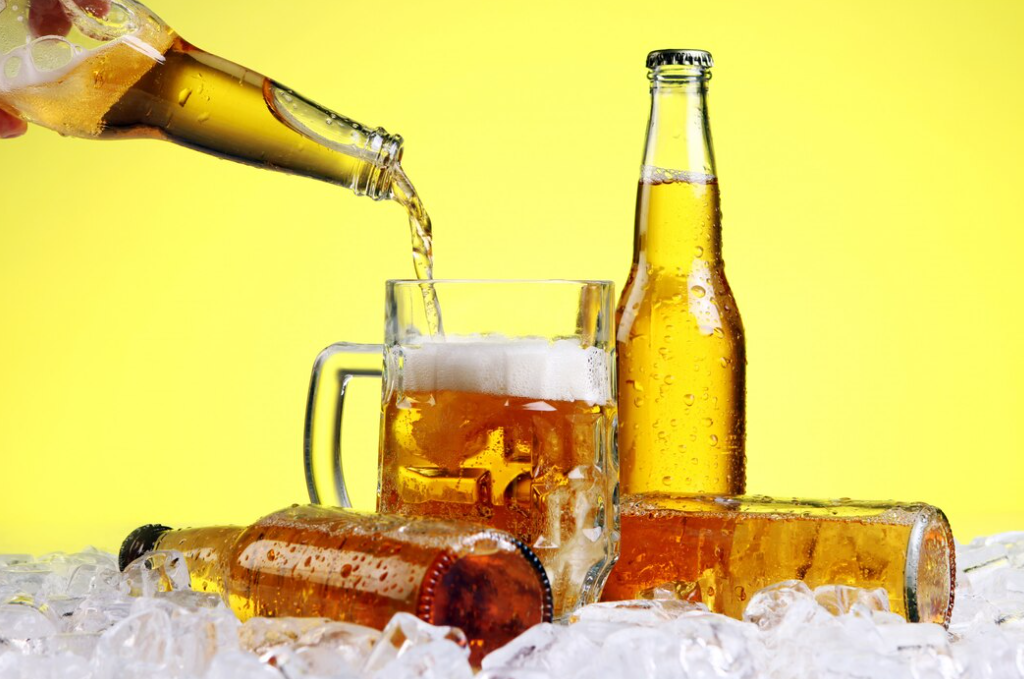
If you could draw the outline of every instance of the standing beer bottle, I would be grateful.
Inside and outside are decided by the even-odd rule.
[[[118,563],[123,571],[133,560],[152,550],[177,550],[185,555],[193,590],[219,593],[241,620],[259,616],[327,617],[382,629],[396,612],[409,612],[432,624],[459,627],[468,637],[472,661],[478,664],[486,653],[507,643],[533,625],[552,620],[552,593],[542,565],[529,549],[506,533],[460,523],[406,518],[316,506],[295,506],[266,516],[250,526],[223,526],[175,530],[159,525],[146,525],[132,532],[122,546]]]
[[[745,354],[742,321],[724,274],[718,185],[706,106],[712,59],[709,53],[697,50],[660,50],[647,55],[651,89],[651,111],[638,191],[633,265],[618,308],[619,445],[622,492],[731,495],[745,492]]]

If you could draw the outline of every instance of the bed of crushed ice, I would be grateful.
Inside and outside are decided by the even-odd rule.
[[[741,678],[994,678],[1024,677],[1024,532],[982,538],[958,547],[958,582],[953,620],[948,631],[935,624],[908,624],[889,611],[884,592],[829,586],[812,591],[800,583],[782,583],[752,596],[743,622],[710,613],[705,608],[673,601],[626,602],[585,607],[568,626],[540,625],[485,658],[479,679],[730,677]],[[71,555],[53,554],[36,559],[21,555],[0,556],[0,678],[180,679],[299,679],[412,678],[461,679],[473,676],[461,631],[430,626],[406,614],[397,615],[383,632],[345,623],[314,619],[253,619],[241,624],[216,596],[189,591],[187,571],[174,553],[162,553],[119,574],[114,556],[96,550]]]

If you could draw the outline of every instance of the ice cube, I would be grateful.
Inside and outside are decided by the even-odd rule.
[[[134,602],[131,614],[102,634],[94,658],[100,672],[112,677],[131,676],[144,676],[161,673],[180,676],[203,675],[218,649],[234,650],[238,648],[237,619],[225,608],[199,608],[191,610],[164,599],[140,598]]]
[[[236,650],[222,652],[216,655],[212,661],[204,679],[282,679],[283,675],[281,671],[260,661],[257,656],[245,651]],[[296,676],[289,679],[298,679]]]
[[[314,630],[328,622],[327,618],[303,618],[289,617],[273,618],[255,617],[244,622],[237,631],[241,648],[256,654],[261,654],[273,647],[283,645],[290,645],[294,643],[306,632]]]
[[[153,596],[158,592],[168,592],[190,588],[190,580],[185,558],[179,551],[154,551],[136,559],[124,570],[122,588],[133,596]]]
[[[336,622],[320,618],[283,618],[277,619],[255,618],[246,622],[239,630],[239,639],[242,647],[260,655],[261,661],[279,668],[290,676],[297,675],[333,676],[342,671],[357,677],[374,645],[381,636],[381,631],[345,622]]]
[[[509,643],[491,653],[483,659],[482,668],[490,671],[523,669],[549,673],[553,677],[571,677],[581,668],[586,667],[599,652],[599,644],[587,637],[585,623],[565,627],[548,623],[543,623],[533,627]]]
[[[609,602],[588,605],[580,609],[570,618],[570,622],[607,622],[654,626],[677,618],[684,614],[698,612],[708,612],[706,605],[671,599],[669,600],[640,600]]]
[[[823,585],[814,589],[813,596],[817,603],[834,615],[842,615],[853,613],[864,615],[870,615],[873,611],[884,612],[891,611],[886,589],[880,588],[870,590],[844,585]]]
[[[744,612],[743,620],[756,624],[762,630],[772,629],[785,623],[798,626],[803,623],[810,623],[828,613],[818,605],[810,588],[803,581],[789,580],[765,588],[755,593],[750,599]]]
[[[408,677],[434,677],[456,679],[473,676],[469,663],[469,649],[465,634],[456,628],[431,625],[407,613],[398,613],[389,622],[364,663],[363,670],[368,676],[393,678]]]

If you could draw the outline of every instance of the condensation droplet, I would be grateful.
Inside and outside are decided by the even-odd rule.
[[[710,427],[713,426],[714,422],[712,418],[704,418],[703,423],[706,427]]]
[[[184,107],[187,103],[192,94],[192,90],[189,88],[183,88],[179,93],[178,98],[178,102],[179,106]]]
[[[676,380],[674,376],[672,375],[666,375],[664,379],[665,384],[669,385],[674,384]]]
[[[639,408],[643,407],[645,403],[645,399],[642,397],[636,397],[633,401],[635,407]]]
[[[719,360],[720,365],[723,367],[728,367],[730,363],[730,360],[726,357],[721,357]]]
[[[695,256],[698,258],[702,257],[704,253],[704,251],[703,247],[699,246],[698,245],[695,249]]]
[[[724,332],[722,328],[721,327],[718,327],[714,328],[713,333],[716,337],[720,338],[724,338]]]
[[[712,434],[709,438],[709,442],[712,447],[717,447],[719,440],[717,436]]]
[[[203,123],[207,122],[210,118],[211,117],[209,113],[210,112],[204,112],[198,116],[197,120],[199,123]]]
[[[695,396],[691,393],[689,393],[684,396],[684,401],[685,405],[690,406],[694,405],[695,400]]]
[[[690,290],[692,295],[697,298],[702,298],[706,295],[706,290],[701,286],[693,286]]]
[[[672,485],[672,477],[667,475],[662,478],[662,481],[663,485],[668,486]]]

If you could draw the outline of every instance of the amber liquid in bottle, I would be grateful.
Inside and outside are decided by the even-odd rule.
[[[674,493],[736,495],[745,491],[745,349],[742,321],[724,272],[719,194],[706,107],[710,54],[684,50],[707,60],[685,65],[652,61],[661,52],[649,56],[652,106],[638,191],[633,264],[618,307],[619,449],[622,493]]]
[[[381,629],[397,612],[409,612],[432,624],[459,627],[467,634],[473,663],[536,624],[552,620],[551,590],[542,566],[529,549],[505,533],[456,523],[406,519],[317,506],[297,506],[270,515],[247,527],[217,527],[175,530],[149,526],[136,530],[122,546],[121,567],[150,549],[181,551],[186,557],[193,590],[219,593],[242,620],[259,616],[316,616],[348,621]]]
[[[952,607],[955,575],[953,538],[943,512],[928,505],[842,501],[776,500],[769,498],[708,498],[649,495],[624,497],[621,512],[621,554],[602,596],[605,600],[668,597],[706,603],[713,611],[740,618],[750,597],[761,588],[786,580],[802,580],[812,587],[829,584],[886,589],[892,610],[913,622],[948,623]]]

